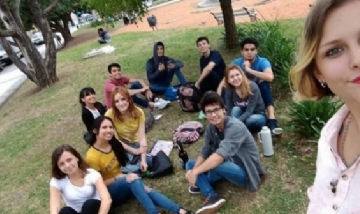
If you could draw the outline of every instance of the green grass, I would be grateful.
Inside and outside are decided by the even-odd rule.
[[[114,53],[86,60],[82,59],[85,53],[91,49],[99,47],[96,40],[91,41],[58,53],[58,62],[57,66],[60,82],[48,89],[40,91],[29,81],[3,106],[0,112],[1,121],[0,128],[0,183],[0,212],[8,214],[38,214],[48,213],[50,169],[50,157],[53,150],[60,144],[66,143],[74,146],[84,155],[87,147],[82,138],[85,128],[81,121],[81,109],[78,103],[78,94],[81,88],[87,86],[93,86],[98,93],[97,99],[103,102],[103,85],[108,76],[106,66],[112,62],[120,62],[125,75],[140,78],[145,78],[145,61],[152,55],[153,43],[160,40],[166,44],[166,54],[174,58],[182,60],[186,65],[183,70],[188,80],[195,80],[199,73],[199,54],[195,47],[196,38],[200,36],[209,36],[212,48],[219,49],[228,63],[240,53],[231,53],[221,49],[221,43],[220,39],[223,27],[216,28],[181,30],[183,29],[162,30],[150,33],[124,33],[113,37],[112,43],[116,48]],[[270,177],[257,193],[250,193],[243,188],[238,188],[226,183],[220,184],[217,189],[221,195],[227,199],[227,204],[218,212],[225,214],[235,214],[239,213],[254,214],[270,213],[289,214],[305,213],[307,204],[306,189],[312,182],[314,175],[314,166],[302,160],[300,151],[293,147],[297,144],[291,141],[290,131],[287,127],[285,109],[289,98],[276,101],[278,119],[286,132],[281,139],[274,139],[276,155],[271,158],[262,158],[262,162],[266,169],[270,173]],[[199,196],[190,196],[187,192],[187,183],[184,177],[184,173],[177,160],[177,149],[171,155],[176,171],[173,175],[153,180],[145,180],[145,183],[165,194],[183,206],[190,209],[195,210],[201,206],[203,198]],[[196,119],[198,114],[183,113],[176,102],[164,111],[164,117],[155,124],[147,136],[149,144],[159,139],[170,140],[174,129],[184,121]],[[302,20],[287,20],[283,22],[284,32],[291,36],[299,36],[299,29],[302,24]],[[119,208],[119,213],[129,214],[133,213],[140,214],[145,212],[135,200],[131,200]],[[191,158],[195,158],[202,144],[202,139],[186,149]]]

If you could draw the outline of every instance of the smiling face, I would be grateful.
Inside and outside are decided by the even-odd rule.
[[[122,75],[121,72],[121,68],[114,66],[113,66],[110,71],[110,78],[116,80],[120,79]]]
[[[78,163],[79,159],[77,158],[71,153],[67,151],[64,151],[61,155],[57,163],[58,167],[63,173],[67,175],[71,175],[77,172],[79,168]]]
[[[96,95],[93,93],[89,93],[85,94],[81,99],[83,103],[84,102],[86,104],[94,104],[96,101]]]
[[[206,40],[202,40],[198,42],[197,45],[198,51],[202,53],[203,54],[207,53],[210,49],[210,45]]]
[[[239,87],[241,84],[243,80],[243,74],[237,69],[231,69],[229,72],[229,73],[227,77],[227,82],[234,87]]]
[[[223,123],[225,118],[225,114],[226,112],[224,108],[221,108],[221,106],[217,104],[211,104],[213,105],[209,105],[205,106],[204,111],[206,117],[209,123],[214,125],[217,126],[218,126]]]
[[[97,138],[105,141],[109,141],[113,138],[114,134],[114,129],[113,124],[110,120],[106,119],[104,120],[103,120],[100,126],[99,130],[94,130],[97,134]]]
[[[129,106],[129,101],[125,98],[127,97],[122,96],[122,94],[121,93],[117,93],[116,95],[115,93],[114,99],[115,105],[118,110],[122,113],[126,112],[128,110]]]
[[[332,11],[328,16],[324,26],[323,32],[315,60],[316,60],[317,70],[315,74],[316,78],[321,82],[326,83],[332,92],[344,99],[346,101],[360,103],[360,25],[355,20],[360,20],[360,1],[350,1],[350,2]]]

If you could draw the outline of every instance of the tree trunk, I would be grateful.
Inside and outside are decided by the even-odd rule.
[[[26,32],[18,13],[17,15],[15,8],[12,12],[5,1],[0,1],[0,17],[4,23],[7,29],[0,31],[0,40],[3,45],[5,50],[9,57],[18,68],[28,77],[30,81],[34,82],[38,87],[43,88],[49,87],[59,80],[56,73],[56,49],[51,29],[47,20],[46,15],[41,9],[37,1],[31,0],[26,0],[34,16],[36,24],[43,34],[46,47],[45,54],[45,60],[37,49],[32,43]],[[9,42],[5,37],[8,37],[11,36],[20,49],[26,61],[25,63],[20,60],[13,51]],[[5,34],[4,32],[8,32],[11,31],[12,35]],[[16,4],[20,1],[16,0]]]
[[[234,49],[238,48],[239,41],[238,40],[237,31],[235,23],[235,19],[233,14],[232,1],[230,0],[221,0],[220,3],[221,8],[223,15],[224,24],[226,37],[226,44],[227,48],[231,50]]]
[[[55,20],[57,21],[54,21],[50,22],[50,24],[51,28],[55,29],[54,32],[60,32],[63,38],[64,38],[65,44],[71,40],[72,40],[73,37],[72,36],[68,27],[68,25],[65,27],[63,27],[59,22],[59,21]],[[64,25],[65,26],[65,22]],[[64,23],[64,20],[63,21]],[[66,30],[67,29],[69,30]]]

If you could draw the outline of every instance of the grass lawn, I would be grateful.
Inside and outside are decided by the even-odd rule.
[[[183,70],[188,80],[195,80],[199,73],[199,59],[200,55],[195,48],[195,42],[198,36],[209,36],[212,48],[219,49],[228,63],[240,53],[230,53],[222,49],[220,38],[224,27],[203,29],[183,29],[161,30],[155,32],[133,33],[124,33],[113,37],[111,44],[117,48],[114,53],[86,60],[81,59],[86,52],[99,46],[96,40],[92,40],[86,43],[58,53],[57,65],[60,82],[48,89],[40,91],[29,81],[3,106],[0,112],[1,121],[0,128],[0,184],[0,213],[13,214],[38,214],[48,213],[50,169],[50,156],[54,148],[65,143],[75,146],[81,153],[85,154],[87,147],[82,138],[85,128],[81,120],[81,110],[78,99],[80,89],[86,86],[93,86],[98,93],[97,99],[103,103],[103,82],[108,78],[107,65],[112,62],[121,62],[124,74],[134,77],[145,78],[145,61],[152,55],[153,43],[160,40],[165,43],[167,55],[183,61],[186,65]],[[286,106],[290,98],[289,92],[282,92],[285,98],[277,99],[276,105],[278,118],[285,131],[281,139],[274,139],[276,155],[271,158],[262,158],[262,163],[270,174],[269,178],[257,193],[249,193],[245,188],[237,188],[227,183],[221,184],[217,187],[221,195],[227,199],[227,204],[218,213],[233,214],[241,213],[245,214],[290,214],[305,213],[308,200],[306,194],[306,189],[312,182],[314,175],[314,166],[301,160],[302,154],[295,148],[295,144],[289,136],[290,130],[286,123]],[[177,160],[177,149],[171,155],[176,171],[174,175],[154,180],[145,180],[146,183],[178,202],[185,207],[194,211],[202,205],[203,198],[199,196],[190,196],[187,191],[188,186],[184,176],[185,172],[181,168]],[[149,144],[159,139],[170,140],[174,129],[184,121],[196,119],[198,114],[183,113],[176,102],[163,111],[164,117],[155,124],[147,136]],[[284,28],[284,32],[290,36],[299,36],[302,20],[287,20],[282,22]],[[137,202],[131,200],[126,204],[120,207],[119,213],[128,214],[133,213],[137,214],[146,213]],[[203,139],[186,148],[191,158],[196,158]]]

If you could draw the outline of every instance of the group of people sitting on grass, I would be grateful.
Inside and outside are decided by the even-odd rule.
[[[105,105],[97,101],[95,91],[92,87],[83,88],[79,95],[79,101],[82,106],[82,119],[88,132],[84,137],[90,146],[84,160],[74,148],[68,145],[59,146],[52,154],[52,178],[50,184],[50,206],[51,214],[69,214],[114,213],[113,208],[124,203],[128,198],[137,198],[148,214],[159,214],[158,206],[173,213],[188,214],[193,213],[143,183],[141,176],[152,164],[152,158],[150,154],[145,132],[145,114],[142,108],[164,109],[170,102],[153,94],[164,92],[170,85],[175,74],[182,85],[187,82],[181,70],[184,63],[166,56],[163,42],[157,42],[154,46],[154,55],[146,63],[146,67],[149,86],[141,79],[129,78],[122,74],[121,66],[117,63],[113,63],[108,66],[109,78],[104,85]],[[257,56],[258,42],[252,38],[245,39],[241,44],[242,56],[227,67],[220,53],[210,49],[209,38],[201,37],[196,41],[198,49],[202,54],[200,60],[201,74],[195,84],[204,94],[200,103],[202,113],[209,123],[205,131],[204,142],[200,155],[196,160],[189,160],[186,164],[186,178],[189,183],[188,191],[192,194],[201,193],[206,198],[203,206],[198,209],[195,213],[215,213],[225,203],[225,199],[218,195],[212,186],[220,180],[227,180],[235,185],[245,187],[252,192],[257,191],[262,179],[266,173],[261,165],[258,149],[251,133],[265,125],[269,126],[275,135],[280,132],[275,117],[271,90],[269,84],[273,79],[273,74],[269,60]],[[61,208],[61,197],[65,200],[66,206]]]

